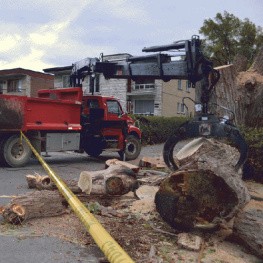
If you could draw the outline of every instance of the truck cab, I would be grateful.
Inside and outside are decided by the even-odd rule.
[[[83,132],[85,138],[83,141],[87,144],[83,146],[85,151],[92,156],[99,156],[103,150],[117,151],[121,157],[127,160],[136,159],[140,153],[141,147],[141,132],[139,128],[134,125],[135,124],[134,120],[125,113],[122,108],[120,103],[116,98],[112,97],[93,95],[85,95],[82,100],[82,108],[81,121]]]

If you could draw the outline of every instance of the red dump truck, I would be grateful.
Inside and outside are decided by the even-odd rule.
[[[118,152],[122,159],[131,160],[137,158],[141,149],[141,132],[139,128],[134,125],[133,119],[123,112],[122,108],[118,100],[113,97],[97,96],[91,95],[87,96],[83,95],[82,88],[68,88],[49,90],[40,90],[37,97],[32,97],[9,95],[0,95],[0,161],[2,165],[7,165],[13,167],[18,167],[26,165],[32,154],[31,150],[25,142],[20,138],[20,131],[24,132],[32,144],[39,153],[44,153],[64,151],[70,151],[85,152],[91,156],[96,157],[100,155],[103,151],[107,149]]]

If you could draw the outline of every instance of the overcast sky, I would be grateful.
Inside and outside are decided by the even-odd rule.
[[[7,69],[19,67],[40,71],[45,68],[70,65],[75,62],[87,57],[99,57],[100,53],[108,54],[123,53],[129,53],[133,55],[141,55],[142,47],[163,44],[168,44],[178,40],[190,39],[192,35],[197,34],[205,19],[215,17],[217,13],[229,12],[242,20],[247,18],[258,26],[263,26],[263,0],[188,0],[183,1],[173,0],[84,0],[33,0],[1,0],[0,29],[0,69]]]

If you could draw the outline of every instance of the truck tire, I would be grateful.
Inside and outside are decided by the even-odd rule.
[[[1,151],[2,151],[2,155],[7,165],[11,167],[18,167],[25,166],[28,162],[32,154],[31,150],[24,140],[23,139],[21,144],[20,139],[21,138],[17,135],[13,135],[5,140],[3,143]]]
[[[126,139],[127,143],[126,141],[125,158],[127,160],[132,160],[136,159],[139,155],[141,151],[141,144],[140,139],[132,135],[128,135]]]
[[[95,148],[97,147],[95,145],[94,148],[90,148],[85,150],[85,152],[89,155],[93,157],[97,157],[102,153],[102,149],[99,147]]]

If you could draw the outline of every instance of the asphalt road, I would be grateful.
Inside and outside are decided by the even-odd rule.
[[[58,239],[49,237],[38,237],[28,236],[22,239],[13,234],[10,230],[9,232],[0,233],[0,263],[34,263],[39,262],[43,263],[48,262],[65,263],[82,262],[97,263],[99,258],[104,256],[97,247],[85,247]],[[118,154],[105,152],[98,158],[93,158],[89,157],[85,154],[81,154],[69,152],[63,153],[52,153],[50,157],[44,157],[45,160],[54,171],[63,179],[73,179],[78,180],[80,172],[86,170],[93,171],[105,168],[105,161],[110,158],[118,158]],[[38,173],[41,175],[47,174],[36,159],[31,159],[29,164],[25,167],[21,168],[14,168],[0,167],[0,196],[7,195],[18,195],[30,191],[27,187],[25,175]],[[141,155],[131,163],[138,164],[141,156],[147,156],[158,157],[162,155],[162,149],[163,145],[155,145],[142,148]],[[4,205],[8,203],[10,199],[0,197],[0,205]],[[5,224],[1,218],[0,223]]]

